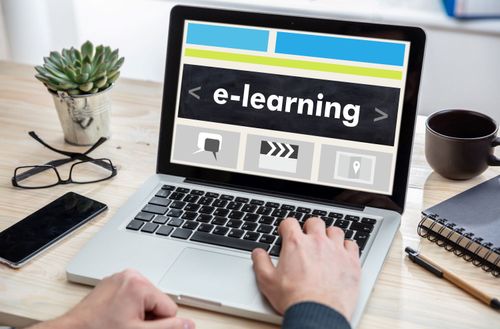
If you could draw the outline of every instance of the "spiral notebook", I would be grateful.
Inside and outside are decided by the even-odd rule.
[[[500,175],[499,175],[436,205],[423,211],[421,220],[418,226],[418,234],[426,238],[458,256],[491,273],[496,277],[500,277]]]

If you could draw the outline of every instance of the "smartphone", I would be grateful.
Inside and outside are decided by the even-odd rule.
[[[106,205],[73,192],[68,192],[62,196],[13,225],[9,227],[0,233],[0,262],[14,268],[18,268],[59,240],[63,238],[108,208]]]

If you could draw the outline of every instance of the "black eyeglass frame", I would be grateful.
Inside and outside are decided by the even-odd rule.
[[[22,166],[15,168],[14,175],[11,180],[13,186],[21,188],[30,189],[49,188],[61,184],[70,184],[68,183],[83,184],[94,183],[109,179],[117,175],[117,170],[109,158],[105,158],[93,159],[87,155],[107,140],[107,138],[102,137],[84,153],[72,152],[57,149],[45,143],[34,131],[30,131],[28,134],[37,141],[49,149],[57,153],[68,156],[68,158],[49,161],[46,164],[40,165]],[[80,182],[72,180],[72,173],[74,166],[85,162],[89,162],[111,171],[111,175],[106,178],[89,182]],[[30,187],[19,185],[19,182],[34,175],[50,169],[55,170],[59,181],[55,184],[38,187]],[[76,160],[81,160],[71,166],[69,175],[67,180],[61,179],[61,175],[56,168],[60,166]],[[17,171],[26,168],[33,168],[19,175],[16,175]]]

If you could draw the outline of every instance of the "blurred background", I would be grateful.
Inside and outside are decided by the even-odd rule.
[[[162,0],[0,0],[0,60],[7,60],[34,65],[42,63],[42,58],[51,51],[80,45],[88,39],[97,44],[103,43],[119,49],[126,61],[122,71],[122,77],[163,82],[169,17],[169,11],[177,3],[247,9],[373,22],[419,26],[427,32],[427,42],[418,112],[428,114],[442,108],[464,108],[476,110],[490,115],[500,123],[500,19],[460,20],[447,15],[441,0],[269,0],[202,0],[184,1]]]

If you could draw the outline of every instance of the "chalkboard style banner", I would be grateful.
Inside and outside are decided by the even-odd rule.
[[[178,117],[280,131],[393,146],[395,138],[395,130],[400,90],[396,88],[280,75],[192,65],[184,65],[179,113]]]

